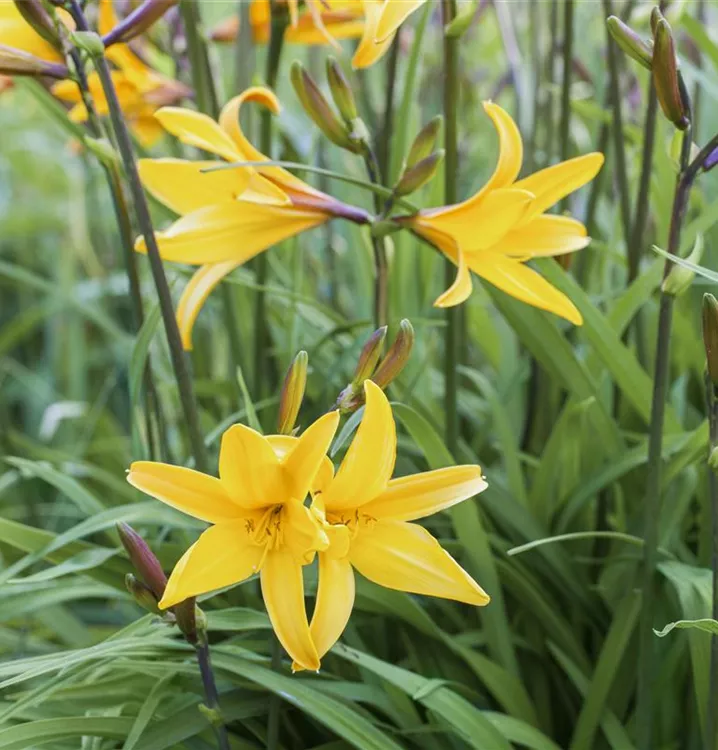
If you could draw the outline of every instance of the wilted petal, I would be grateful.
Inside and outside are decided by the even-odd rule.
[[[524,259],[528,258],[561,255],[582,249],[590,243],[585,227],[581,222],[569,217],[545,214],[537,216],[528,223],[510,231],[492,251],[514,257]]]
[[[322,496],[327,511],[336,511],[345,509],[356,508],[368,502],[384,491],[392,474],[396,457],[396,429],[389,401],[380,388],[371,381],[367,379],[364,384],[366,403],[362,421],[341,465],[334,479]]]
[[[261,584],[263,597],[272,625],[281,644],[296,663],[305,669],[316,671],[321,667],[319,657],[311,636],[305,608],[302,566],[295,560],[290,551],[282,548],[268,552],[261,573]]]
[[[190,597],[210,592],[236,584],[256,573],[263,554],[263,548],[252,543],[249,532],[250,525],[248,519],[244,518],[216,525],[203,532],[198,541],[190,547],[177,564],[169,578],[163,597],[159,604],[160,608],[166,609]]]
[[[428,516],[457,504],[484,491],[488,486],[482,475],[480,467],[471,465],[449,467],[391,480],[386,490],[371,502],[361,508],[362,513],[381,520],[410,521]]]
[[[422,526],[405,522],[381,520],[372,525],[362,529],[352,543],[349,556],[352,564],[360,573],[373,582],[391,589],[455,600],[475,605],[486,605],[490,598],[477,583],[458,564]]]
[[[127,479],[132,486],[170,506],[198,519],[212,523],[217,523],[236,518],[242,510],[233,502],[220,481],[216,478],[188,468],[147,461],[138,461],[131,464]]]

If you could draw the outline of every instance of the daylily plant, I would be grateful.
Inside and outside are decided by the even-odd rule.
[[[231,271],[274,244],[339,217],[363,224],[369,221],[368,213],[345,204],[314,188],[282,168],[274,166],[245,166],[229,170],[205,171],[217,166],[217,162],[203,160],[193,161],[178,159],[146,159],[139,162],[140,175],[145,186],[157,199],[181,217],[167,231],[156,233],[161,255],[165,260],[201,265],[183,292],[177,315],[184,347],[190,349],[192,328],[202,306],[214,287]],[[216,155],[229,162],[263,162],[269,160],[248,141],[239,124],[240,107],[247,102],[261,103],[276,115],[280,109],[279,101],[271,91],[262,87],[253,87],[234,98],[223,109],[218,122],[195,111],[177,108],[162,108],[155,115],[164,128],[185,143]],[[138,239],[136,249],[145,252],[144,239]]]
[[[549,167],[520,180],[516,180],[522,166],[523,148],[520,132],[510,115],[496,104],[486,102],[483,107],[497,129],[499,140],[499,158],[494,173],[486,184],[472,197],[460,204],[421,211],[414,215],[395,219],[435,246],[458,267],[456,282],[434,302],[439,307],[454,306],[466,300],[472,291],[471,271],[510,295],[526,303],[556,314],[579,326],[583,318],[571,301],[524,262],[532,258],[562,255],[582,249],[590,243],[585,226],[571,217],[545,214],[547,209],[594,178],[605,160],[601,153],[590,153]]]
[[[340,421],[336,410],[322,416],[299,437],[280,435],[264,436],[244,425],[234,425],[222,437],[219,460],[219,479],[184,467],[152,462],[133,462],[127,480],[136,488],[193,517],[212,524],[179,560],[170,576],[159,606],[165,610],[187,599],[234,585],[259,572],[264,602],[277,637],[294,661],[294,669],[319,670],[321,657],[334,645],[346,626],[354,603],[354,570],[375,583],[396,590],[445,598],[480,606],[489,603],[489,597],[428,532],[414,521],[455,505],[483,491],[487,486],[478,466],[456,466],[391,480],[396,456],[396,431],[390,404],[379,386],[365,380],[366,407],[359,429],[335,477],[326,453]],[[304,604],[303,567],[312,563],[319,553],[319,582],[316,604],[310,626]],[[311,493],[311,507],[304,503]]]

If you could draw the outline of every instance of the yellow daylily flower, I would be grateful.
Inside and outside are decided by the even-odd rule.
[[[411,522],[450,507],[482,492],[488,486],[478,466],[455,466],[391,480],[396,458],[396,429],[390,405],[381,388],[368,379],[364,384],[366,403],[361,425],[336,475],[317,477],[312,510],[323,525],[331,544],[319,553],[319,577],[316,604],[309,629],[320,658],[334,645],[346,626],[353,606],[355,589],[354,570],[375,583],[399,591],[450,599],[482,607],[489,602],[489,596],[422,526]]]
[[[402,22],[427,0],[363,0],[366,20],[365,30],[352,62],[354,68],[364,68],[369,67],[382,58],[391,45]]]
[[[146,159],[139,162],[140,175],[147,190],[157,199],[182,217],[166,230],[156,234],[162,259],[201,266],[184,291],[178,309],[178,321],[184,347],[190,350],[192,328],[201,307],[211,292],[227,274],[272,245],[340,216],[361,224],[369,220],[366,212],[347,205],[319,191],[280,167],[272,166],[247,166],[229,170],[203,171],[217,166],[217,162],[174,159]],[[195,111],[170,107],[160,109],[155,115],[164,128],[183,142],[218,156],[229,162],[261,162],[269,160],[248,141],[239,124],[239,111],[244,102],[261,103],[276,115],[280,110],[279,100],[268,88],[253,87],[234,98],[224,107],[218,122]],[[145,252],[144,239],[140,238],[135,246],[138,251]]]
[[[531,258],[561,255],[582,249],[590,243],[585,226],[574,218],[544,213],[555,203],[592,180],[601,168],[605,158],[599,153],[591,153],[556,164],[517,181],[522,162],[523,150],[520,132],[510,115],[496,104],[485,102],[484,108],[497,129],[499,140],[499,158],[494,173],[486,184],[472,197],[460,204],[422,211],[410,217],[400,217],[398,221],[435,246],[458,267],[455,283],[435,301],[436,306],[447,307],[459,304],[467,299],[472,289],[470,270],[508,294],[526,303],[556,314],[577,325],[583,323],[580,313],[568,298],[524,263]]]
[[[108,47],[106,55],[116,68],[112,74],[120,105],[136,137],[144,146],[152,146],[165,132],[153,115],[159,107],[175,102],[189,95],[191,91],[181,83],[160,74],[145,63],[127,44],[119,43]],[[73,81],[66,80],[56,84],[51,91],[60,99],[74,105],[68,116],[75,122],[85,122],[88,115],[77,86]],[[109,33],[118,23],[111,0],[99,0],[98,32],[103,36]],[[98,114],[105,116],[108,112],[108,105],[98,75],[93,72],[88,77],[88,86]]]
[[[1,0],[0,5],[0,44],[6,45],[33,55],[45,61],[59,63],[64,62],[62,54],[52,45],[33,29],[20,12],[12,0]],[[59,9],[63,22],[70,28],[74,28],[71,18],[64,10]]]
[[[339,412],[327,413],[310,426],[299,438],[286,436],[264,436],[240,423],[229,428],[222,437],[219,460],[219,478],[182,467],[144,461],[132,463],[127,477],[130,485],[195,518],[212,524],[179,560],[170,576],[159,607],[167,609],[189,598],[237,584],[256,573],[260,574],[262,593],[273,628],[284,648],[302,669],[317,670],[320,664],[318,653],[310,634],[305,608],[302,568],[313,561],[316,551],[328,548],[329,541],[322,527],[303,502],[313,483],[327,484],[334,472],[326,454],[339,422]]]

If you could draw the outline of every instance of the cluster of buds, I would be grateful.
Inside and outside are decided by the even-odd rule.
[[[608,17],[607,23],[612,36],[623,51],[651,72],[658,100],[665,115],[679,130],[686,130],[690,124],[690,99],[681,74],[671,27],[657,6],[651,13],[652,40],[643,40],[637,33],[615,16]]]
[[[292,64],[290,73],[293,86],[302,106],[307,114],[330,141],[342,148],[356,154],[365,154],[369,147],[369,134],[365,124],[359,116],[353,91],[340,65],[333,57],[329,57],[326,62],[327,81],[336,110],[330,105],[319,86],[300,62],[296,61]]]
[[[158,604],[162,597],[167,584],[167,578],[157,558],[142,537],[126,523],[118,523],[117,530],[122,544],[139,578],[132,574],[127,574],[125,579],[126,587],[138,605],[151,613],[163,614],[167,622],[176,623],[187,641],[192,644],[197,644],[200,638],[204,638],[206,633],[206,623],[204,613],[196,606],[194,598],[188,599],[172,608],[170,612],[162,613],[159,609]]]
[[[356,366],[352,381],[342,391],[336,401],[336,407],[343,413],[352,412],[362,406],[364,398],[364,381],[370,379],[384,390],[403,370],[410,356],[414,341],[414,330],[408,319],[403,319],[400,324],[400,330],[386,354],[382,357],[383,349],[387,333],[387,326],[380,327],[369,337],[362,350]]]
[[[410,195],[432,179],[442,162],[445,154],[443,149],[434,150],[435,143],[441,128],[443,120],[442,116],[437,116],[428,122],[417,135],[404,162],[401,173],[393,190],[394,194],[399,197]]]

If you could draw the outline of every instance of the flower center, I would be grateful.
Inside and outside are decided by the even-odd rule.
[[[274,505],[265,509],[258,518],[248,518],[245,523],[245,529],[248,535],[250,543],[264,548],[261,561],[259,567],[269,551],[279,548],[284,542],[282,505]]]
[[[376,518],[365,513],[364,514],[359,508],[335,512],[327,512],[326,519],[328,523],[334,525],[345,525],[350,531],[352,540],[361,528],[371,528],[376,522]]]

